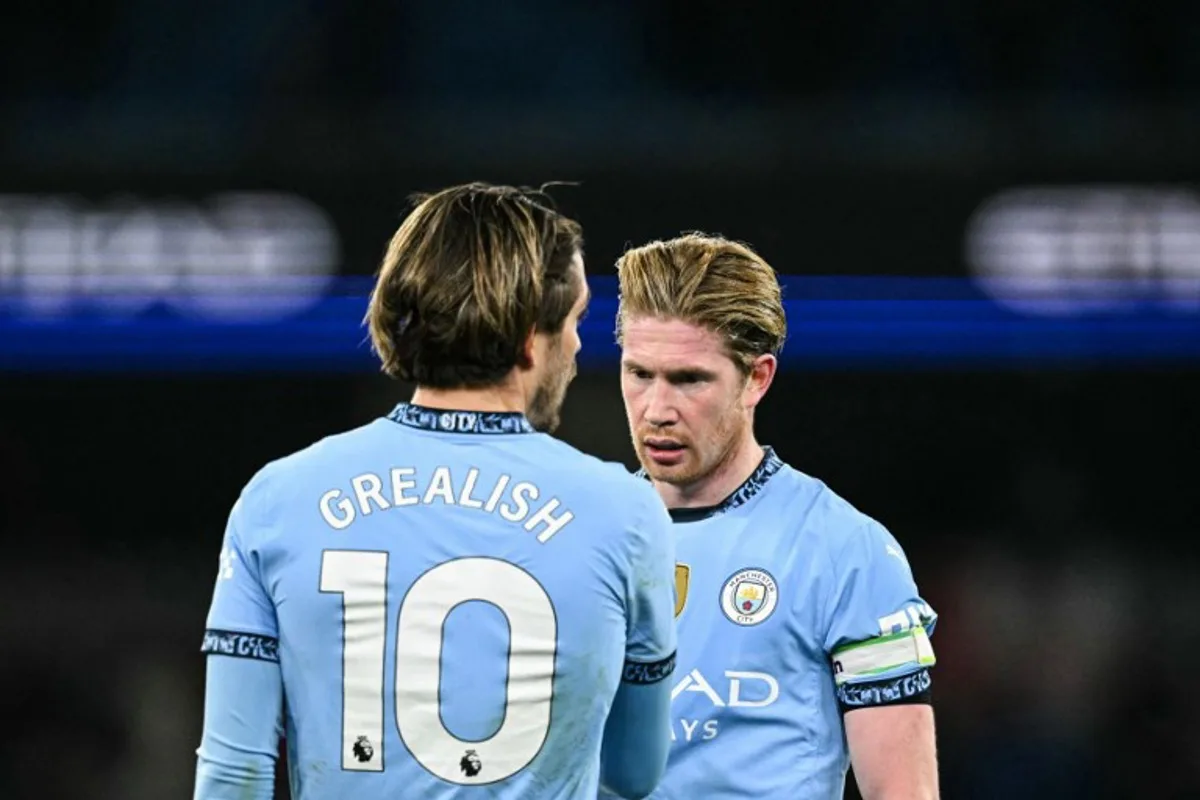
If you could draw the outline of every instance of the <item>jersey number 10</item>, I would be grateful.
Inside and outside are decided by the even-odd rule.
[[[416,761],[435,776],[454,784],[477,785],[504,780],[526,767],[539,752],[549,731],[557,642],[556,612],[546,591],[528,572],[504,560],[472,557],[449,560],[421,574],[401,600],[395,631],[394,703],[396,723],[401,740]],[[384,697],[388,596],[388,552],[333,550],[323,552],[319,590],[342,595],[343,622],[342,679],[342,769],[377,773],[384,771]],[[453,608],[471,600],[494,604],[508,619],[510,634],[508,672],[503,723],[491,737],[481,741],[460,740],[443,725],[440,711],[441,693],[442,629]]]

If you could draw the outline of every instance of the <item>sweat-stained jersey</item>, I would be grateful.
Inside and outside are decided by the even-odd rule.
[[[669,676],[676,646],[671,585],[673,550],[670,519],[652,488],[617,465],[603,463],[533,429],[521,414],[446,412],[401,403],[390,415],[269,464],[248,483],[230,515],[203,647],[210,659],[232,657],[268,664],[280,671],[292,797],[298,800],[473,797],[570,799],[596,796],[604,723],[620,681],[649,683]],[[272,753],[273,741],[239,745],[241,749]],[[280,704],[279,696],[243,698],[237,702]]]
[[[848,709],[910,700],[928,693],[934,656],[929,641],[937,616],[920,596],[903,550],[883,526],[861,513],[819,481],[788,466],[766,447],[763,461],[746,483],[717,507],[674,511],[677,555],[676,582],[679,646],[672,705],[673,742],[666,775],[652,796],[661,800],[794,800],[841,800],[849,761],[841,715]]]

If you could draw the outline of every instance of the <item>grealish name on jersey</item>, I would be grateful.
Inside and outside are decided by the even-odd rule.
[[[502,474],[494,481],[479,485],[480,471],[473,467],[455,476],[447,466],[438,466],[428,474],[422,474],[412,467],[392,467],[385,476],[368,472],[351,478],[349,491],[342,488],[332,488],[322,494],[318,504],[322,518],[333,530],[344,530],[358,519],[376,512],[418,505],[444,505],[475,509],[482,513],[497,514],[509,523],[520,524],[527,532],[537,531],[537,542],[546,543],[574,519],[574,514],[563,506],[558,498],[550,497],[538,504],[544,493],[536,484],[528,481],[514,481],[510,475]]]

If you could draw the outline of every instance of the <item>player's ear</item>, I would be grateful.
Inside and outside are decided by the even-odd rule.
[[[776,356],[769,354],[764,354],[757,357],[751,362],[744,393],[744,401],[747,408],[752,408],[756,407],[768,390],[776,374],[778,363]]]
[[[518,355],[517,366],[523,369],[529,369],[533,366],[536,347],[536,338],[537,332],[536,327],[530,329],[523,342]]]

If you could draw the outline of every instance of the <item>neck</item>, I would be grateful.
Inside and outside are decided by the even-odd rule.
[[[484,412],[514,412],[523,413],[527,410],[524,393],[516,381],[507,380],[500,384],[480,389],[443,389],[418,386],[412,395],[411,404],[441,410],[454,410]]]
[[[690,484],[676,485],[655,481],[655,487],[668,508],[701,508],[719,504],[743,484],[754,472],[762,461],[764,456],[762,447],[758,443],[752,431],[746,433],[716,468],[706,476]]]

